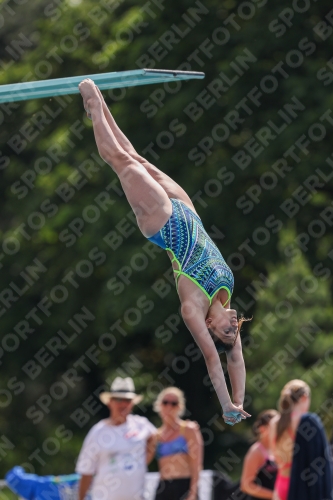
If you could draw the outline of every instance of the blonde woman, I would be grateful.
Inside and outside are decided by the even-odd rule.
[[[296,379],[287,383],[283,388],[280,395],[279,404],[280,415],[273,418],[270,423],[270,445],[278,467],[278,472],[274,489],[273,500],[287,500],[288,496],[290,480],[290,475],[294,450],[295,437],[298,426],[303,415],[308,412],[310,405],[310,397],[311,393],[310,388],[304,381]]]
[[[197,498],[199,475],[202,468],[203,456],[203,442],[201,433],[197,423],[180,419],[185,411],[185,402],[184,393],[179,389],[175,387],[168,387],[159,394],[155,402],[154,409],[159,415],[162,421],[162,425],[158,430],[156,437],[156,454],[160,475],[160,481],[156,493],[155,500],[196,500]]]
[[[247,500],[272,499],[275,480],[276,479],[277,467],[274,461],[269,448],[269,423],[274,417],[278,416],[278,412],[272,408],[261,412],[258,416],[252,428],[256,441],[250,448],[245,456],[240,486],[241,491],[250,495]]]

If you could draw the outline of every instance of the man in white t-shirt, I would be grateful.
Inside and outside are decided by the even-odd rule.
[[[134,381],[129,377],[124,379],[117,377],[112,383],[110,392],[104,392],[100,394],[101,401],[109,407],[110,417],[101,421],[92,427],[85,439],[76,466],[76,472],[81,475],[79,490],[79,500],[83,500],[90,487],[92,500],[143,500],[145,474],[147,470],[146,464],[152,459],[153,448],[153,437],[157,430],[146,418],[131,414],[134,405],[143,398],[135,394]]]

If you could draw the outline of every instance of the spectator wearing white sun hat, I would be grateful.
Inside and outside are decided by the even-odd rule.
[[[102,420],[92,427],[85,439],[76,466],[76,472],[81,475],[79,490],[79,500],[83,500],[91,485],[91,500],[143,500],[144,483],[147,466],[152,457],[153,451],[153,437],[157,429],[149,422],[147,418],[131,414],[134,405],[141,401],[142,396],[136,394],[133,380],[129,377],[125,378],[116,377],[112,384],[109,392],[100,393],[100,399],[110,410],[109,418]]]

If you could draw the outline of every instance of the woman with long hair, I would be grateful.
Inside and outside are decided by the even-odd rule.
[[[261,412],[254,423],[252,429],[256,441],[249,449],[244,459],[243,467],[240,485],[241,491],[247,494],[246,500],[272,499],[274,487],[277,471],[277,467],[271,454],[269,446],[269,423],[273,418],[278,416],[278,412],[272,409],[268,409]]]
[[[233,274],[215,244],[206,232],[189,196],[176,182],[138,154],[130,142],[119,128],[105,103],[101,93],[92,80],[86,79],[78,85],[83,98],[85,108],[92,120],[95,139],[100,156],[108,163],[118,176],[127,199],[136,217],[138,226],[145,237],[168,252],[174,273],[181,305],[181,314],[183,319],[203,354],[209,374],[223,410],[223,417],[226,423],[232,425],[250,416],[243,408],[245,389],[245,368],[239,332],[244,319],[237,319],[237,312],[229,307],[234,284]],[[226,352],[228,371],[232,387],[233,400],[230,398],[219,356],[220,351]]]
[[[202,468],[203,456],[203,441],[199,426],[196,422],[181,419],[185,411],[185,400],[184,393],[176,387],[168,387],[160,392],[154,404],[154,409],[159,415],[162,421],[162,425],[158,430],[156,436],[156,455],[160,476],[160,481],[156,493],[155,500],[196,500],[197,498],[199,475]]]
[[[279,400],[279,407],[280,415],[273,418],[270,423],[270,442],[273,454],[278,467],[278,472],[275,484],[274,491],[273,500],[287,500],[288,496],[290,480],[290,475],[294,450],[296,432],[303,415],[309,411],[311,391],[307,383],[301,380],[295,379],[288,382],[283,388]]]

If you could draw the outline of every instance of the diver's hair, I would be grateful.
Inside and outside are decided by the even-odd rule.
[[[252,427],[252,431],[256,440],[258,440],[260,436],[260,430],[259,432],[260,427],[264,426],[267,427],[271,419],[277,415],[279,415],[277,411],[273,409],[268,409],[263,411],[259,414]]]
[[[296,403],[298,403],[302,396],[306,396],[310,397],[311,393],[311,389],[307,383],[303,381],[298,379],[290,380],[283,388],[279,400],[279,404],[280,418],[277,424],[277,428],[276,441],[278,441],[290,425],[291,421],[291,414],[293,410]]]
[[[185,396],[183,391],[176,387],[171,386],[162,390],[158,395],[155,401],[153,406],[153,410],[157,413],[159,413],[161,409],[161,405],[162,401],[167,394],[171,394],[175,395],[178,399],[179,403],[178,410],[178,415],[179,417],[183,416],[186,410],[186,403]]]
[[[240,333],[240,331],[244,322],[253,320],[251,319],[253,318],[245,318],[242,314],[238,320],[238,325],[237,332],[235,338],[235,342],[234,340],[233,346],[235,345],[237,338]]]
[[[226,343],[219,339],[209,327],[208,330],[211,336],[214,341],[216,349],[219,354],[223,352],[229,351],[233,348],[236,343],[237,338],[240,332],[242,325],[245,321],[250,321],[253,319],[251,318],[246,318],[242,315],[238,320],[238,325],[236,335],[234,340],[233,343]]]

